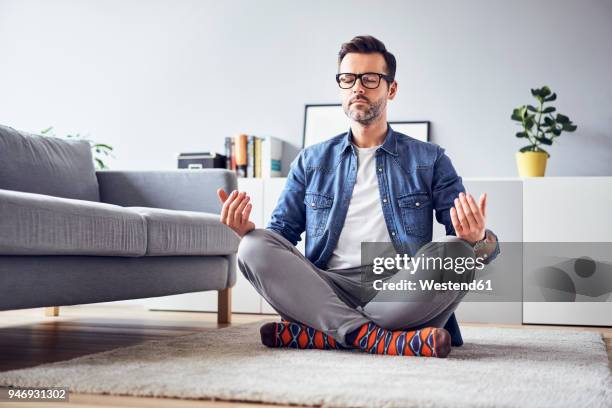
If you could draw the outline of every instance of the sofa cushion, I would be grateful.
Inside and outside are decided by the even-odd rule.
[[[80,140],[65,140],[56,138],[33,135],[0,125],[0,189],[11,190],[50,195],[60,197],[94,201],[99,201],[99,190],[91,153],[89,142]]]
[[[199,212],[169,210],[143,207],[126,207],[130,210],[143,216],[147,224],[147,243],[146,256],[217,255],[227,255],[236,253],[240,242],[240,237],[231,229],[220,222],[218,214]]]
[[[115,205],[6,190],[0,190],[0,255],[63,255],[140,256],[145,255],[146,245],[146,224],[144,219],[136,213]]]

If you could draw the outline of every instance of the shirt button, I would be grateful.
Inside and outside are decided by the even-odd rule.
[[[316,205],[313,201],[311,204],[312,207],[315,207]]]
[[[383,203],[387,203],[387,199],[385,199],[387,198],[383,199]]]
[[[390,234],[393,236],[397,235],[396,234],[394,231]]]
[[[381,172],[384,170],[381,168],[378,169],[380,173]]]
[[[420,206],[420,202],[416,202],[415,204],[418,208]]]

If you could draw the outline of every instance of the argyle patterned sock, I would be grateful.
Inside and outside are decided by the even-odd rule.
[[[444,358],[448,355],[451,349],[450,336],[446,330],[440,328],[428,327],[412,331],[392,331],[379,327],[373,323],[365,323],[361,327],[347,335],[347,342],[351,343],[363,351],[374,354],[434,357]]]
[[[320,331],[299,323],[282,320],[280,323],[266,323],[260,328],[261,340],[263,344],[269,347],[283,347],[301,349],[346,349],[338,343],[330,336]]]

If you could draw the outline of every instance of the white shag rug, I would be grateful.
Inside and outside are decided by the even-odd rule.
[[[370,355],[356,351],[335,351],[270,349],[260,344],[258,330],[261,322],[166,339],[150,341],[137,345],[30,368],[0,372],[0,385],[30,387],[68,387],[70,392],[102,394],[195,399],[214,399],[317,406],[362,407],[612,407],[612,382],[605,346],[599,333],[469,327],[462,327],[465,345],[454,349],[446,359]]]

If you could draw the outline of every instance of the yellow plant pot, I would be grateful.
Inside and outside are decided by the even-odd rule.
[[[548,155],[543,152],[518,152],[515,154],[518,172],[520,177],[544,177]]]

